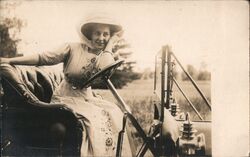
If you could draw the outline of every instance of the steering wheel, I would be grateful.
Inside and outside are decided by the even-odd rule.
[[[104,78],[105,79],[109,79],[117,68],[125,61],[123,60],[118,60],[114,62],[113,63],[108,65],[101,70],[99,71],[88,79],[82,86],[83,87],[89,86],[94,80],[100,77]]]

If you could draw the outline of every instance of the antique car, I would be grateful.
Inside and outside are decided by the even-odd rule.
[[[3,156],[80,156],[80,150],[82,141],[82,126],[77,114],[63,104],[54,104],[50,103],[51,96],[55,88],[59,85],[63,78],[63,73],[51,67],[17,66],[4,64],[0,66],[1,82],[4,94],[2,98],[2,103],[1,107],[2,111],[2,140],[1,151]],[[140,136],[143,140],[141,147],[137,152],[133,152],[133,156],[143,156],[150,154],[153,156],[184,156],[188,155],[195,156],[211,156],[211,121],[203,119],[177,83],[173,76],[173,60],[177,61],[201,95],[211,111],[211,106],[195,82],[185,70],[168,46],[164,46],[156,56],[156,63],[154,89],[151,93],[155,95],[154,107],[155,105],[154,116],[154,121],[157,123],[152,124],[151,131],[146,133],[129,110],[125,107],[125,103],[122,98],[118,93],[110,80],[112,73],[124,62],[119,60],[98,72],[87,81],[84,85],[89,85],[94,79],[101,78],[105,82],[118,102],[118,107],[124,112],[123,129],[120,131],[117,144],[116,156],[121,156],[124,130],[128,120],[134,126]],[[169,142],[164,141],[163,132],[164,118],[164,110],[169,111],[174,116],[180,127],[180,131],[178,140],[169,145]],[[201,120],[191,121],[189,113],[180,114],[177,103],[176,103],[172,94],[172,89],[174,83],[182,92],[190,105]]]

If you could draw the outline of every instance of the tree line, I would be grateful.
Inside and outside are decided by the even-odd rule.
[[[198,71],[193,65],[189,64],[185,67],[186,70],[193,79],[197,81],[210,81],[211,79],[211,72],[207,70],[206,66],[202,65],[205,63],[202,63],[200,68]],[[188,79],[187,75],[182,71],[177,71],[174,67],[173,72],[173,76],[178,80],[187,81]],[[141,79],[154,79],[155,72],[149,69],[146,69],[143,73],[141,77],[143,78]],[[159,75],[160,75],[160,73],[156,74]]]
[[[198,70],[193,66],[189,64],[188,63],[186,70],[187,68],[187,71],[194,80],[203,81],[210,81],[211,79],[211,74],[206,68],[202,68],[199,70]],[[181,75],[181,79],[184,81],[188,80],[188,78],[184,72],[182,72]]]

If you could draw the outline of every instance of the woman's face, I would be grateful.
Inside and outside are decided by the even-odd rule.
[[[103,50],[106,46],[111,36],[110,33],[110,27],[108,25],[100,24],[96,24],[94,28],[93,26],[93,29],[91,37],[91,41],[94,48],[101,50]]]

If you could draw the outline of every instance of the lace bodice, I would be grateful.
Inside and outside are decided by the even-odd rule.
[[[95,67],[97,56],[96,54],[90,53],[88,52],[88,48],[85,44],[81,43],[67,43],[58,49],[54,51],[45,52],[39,54],[39,65],[52,65],[57,64],[63,62],[64,64],[63,68],[63,72],[65,76],[65,80],[66,80],[70,83],[75,86],[81,86],[81,84],[85,81],[93,74],[97,72],[97,70]]]

